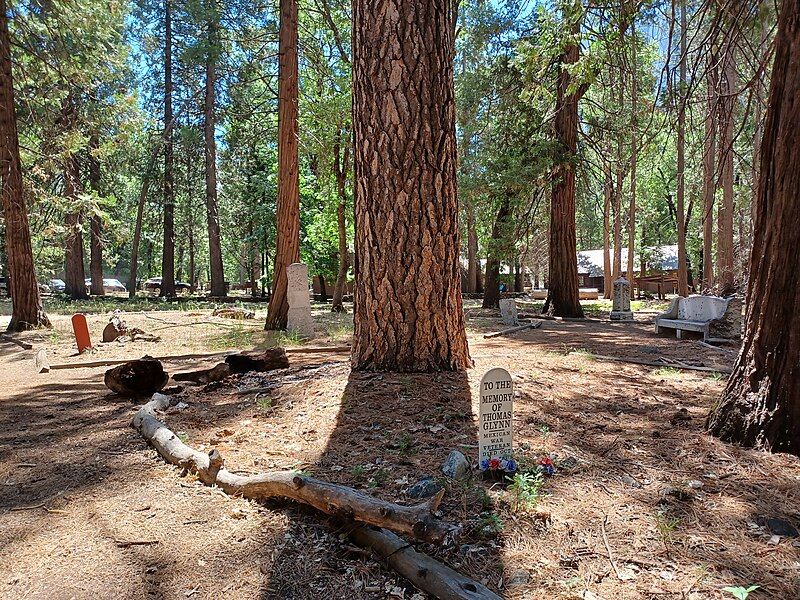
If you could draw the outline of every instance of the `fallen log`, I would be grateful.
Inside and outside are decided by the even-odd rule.
[[[244,352],[230,355],[226,357],[225,361],[233,373],[242,373],[254,371],[265,372],[289,367],[289,361],[285,351],[283,348],[278,347],[265,350],[261,352]]]
[[[107,387],[116,393],[125,396],[133,396],[150,395],[164,388],[170,376],[164,371],[163,366],[158,360],[148,357],[142,359],[131,361],[107,371],[104,377],[104,382]]]
[[[617,357],[594,354],[590,354],[591,358],[610,361],[621,362],[657,367],[670,367],[680,369],[707,372],[714,372],[730,374],[732,369],[724,367],[712,367],[689,365],[678,361],[670,362]],[[570,352],[569,355],[579,355],[586,356],[585,353]]]
[[[0,334],[0,340],[14,344],[26,350],[31,350],[33,347],[33,345],[27,342],[22,341],[15,338],[7,334]]]
[[[532,322],[491,333],[483,335],[484,339],[492,338],[528,329],[536,329],[542,326],[542,321],[532,321]]]
[[[352,541],[363,548],[369,548],[385,560],[390,567],[407,579],[418,588],[440,600],[501,600],[499,596],[483,585],[461,574],[423,553],[418,552],[402,539],[386,529],[364,526],[354,527],[349,536]]]
[[[162,394],[154,394],[152,400],[139,409],[133,418],[132,425],[142,436],[168,462],[195,473],[205,485],[215,485],[229,495],[238,495],[251,499],[263,499],[273,497],[284,497],[312,506],[325,513],[351,521],[357,521],[386,528],[431,543],[440,543],[459,534],[459,528],[436,518],[434,514],[443,498],[444,490],[425,503],[412,506],[403,506],[378,499],[348,487],[323,481],[291,471],[277,471],[245,476],[236,474],[224,468],[224,461],[216,448],[208,454],[199,452],[184,443],[155,416],[155,412],[170,407],[170,397]]]
[[[192,371],[175,373],[172,377],[175,381],[189,381],[198,384],[205,384],[220,381],[231,375],[232,371],[230,367],[227,363],[220,363],[211,368]]]

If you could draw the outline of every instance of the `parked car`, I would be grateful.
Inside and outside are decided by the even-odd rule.
[[[160,292],[162,279],[161,277],[154,277],[145,281],[143,287],[145,291],[158,293]],[[190,291],[191,287],[189,283],[179,281],[175,281],[175,288],[176,292]]]
[[[66,285],[62,279],[51,279],[49,282],[49,286],[52,292],[59,293],[64,293]]]
[[[10,295],[8,284],[8,278],[4,277],[0,277],[0,295],[6,296]],[[48,294],[52,292],[50,288],[47,284],[38,283],[38,286],[40,294]]]
[[[117,279],[109,278],[103,278],[103,289],[105,293],[119,292],[124,293],[128,291],[125,285]],[[91,278],[86,278],[85,283],[88,291],[91,289]]]

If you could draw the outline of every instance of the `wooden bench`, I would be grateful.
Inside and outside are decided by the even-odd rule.
[[[741,302],[734,297],[725,298],[714,296],[693,295],[686,298],[678,297],[673,299],[667,312],[659,314],[655,320],[655,332],[660,334],[662,329],[675,329],[678,340],[682,338],[682,331],[692,331],[702,333],[705,342],[712,338],[739,338],[741,330]]]

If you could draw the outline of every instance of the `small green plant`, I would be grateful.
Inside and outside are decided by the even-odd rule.
[[[738,600],[746,600],[750,593],[761,587],[758,585],[752,585],[746,588],[739,586],[730,586],[723,588],[723,591],[728,593]]]
[[[520,508],[526,510],[534,510],[538,504],[543,483],[543,478],[541,473],[537,472],[518,472],[511,478],[507,478],[510,482],[507,489],[511,494],[513,498],[513,506],[516,511]]]
[[[680,522],[680,519],[669,517],[663,513],[657,513],[655,516],[655,524],[665,546],[672,541],[673,534]]]
[[[387,479],[389,474],[386,469],[380,468],[373,475],[368,484],[369,489],[375,489],[384,485]]]
[[[365,469],[363,465],[355,465],[351,470],[351,475],[357,480],[363,480],[365,475]]]
[[[715,371],[711,373],[710,374],[710,378],[715,381],[722,381],[724,378],[722,373]]]
[[[402,456],[409,456],[416,453],[417,449],[412,435],[405,431],[401,436],[396,443],[397,453]]]
[[[188,434],[184,432],[177,432],[177,436],[180,441],[184,443],[187,443],[188,439]]]
[[[537,429],[542,435],[546,435],[550,433],[550,429],[548,424],[544,423],[540,423],[542,424],[539,424]]]
[[[282,331],[277,334],[275,338],[275,342],[277,346],[298,346],[303,345],[304,341],[296,330],[286,332]]]
[[[271,398],[262,396],[256,398],[256,403],[259,409],[263,410],[267,410],[273,408],[273,399]]]
[[[681,375],[681,371],[673,367],[661,367],[653,371],[653,375],[660,377],[676,377]]]
[[[486,534],[495,535],[503,531],[504,527],[503,521],[498,515],[491,513],[480,520],[476,528],[479,533]]]

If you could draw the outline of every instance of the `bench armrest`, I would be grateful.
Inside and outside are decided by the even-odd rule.
[[[656,319],[677,319],[678,313],[678,309],[680,298],[681,297],[677,297],[672,300],[670,305],[667,311],[656,316]]]

